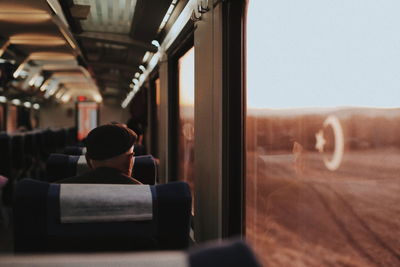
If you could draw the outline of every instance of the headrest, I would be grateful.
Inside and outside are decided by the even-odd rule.
[[[86,153],[86,147],[72,146],[67,146],[64,150],[64,154],[69,155],[85,155]]]
[[[145,155],[143,156],[138,156],[134,157],[134,163],[132,173],[132,177],[138,180],[144,184],[147,184],[154,185],[156,181],[157,175],[157,165],[155,160],[152,155]]]
[[[120,253],[93,253],[85,254],[81,253],[77,254],[57,255],[53,254],[27,255],[19,255],[15,256],[7,255],[0,255],[0,261],[3,266],[11,267],[42,266],[51,267],[49,266],[64,267],[79,267],[86,266],[107,267],[111,266],[128,267],[142,266],[149,267],[189,267],[186,253],[176,251],[178,252],[164,252]]]
[[[176,182],[154,186],[138,185],[116,185],[104,184],[100,185],[88,184],[54,184],[28,179],[22,179],[18,184],[15,192],[14,215],[14,243],[16,252],[83,251],[110,251],[156,249],[182,249],[187,248],[189,241],[189,232],[191,208],[191,196],[188,184],[183,182]],[[132,209],[134,201],[141,203]]]
[[[46,178],[48,182],[52,182],[69,177],[76,176],[78,169],[78,163],[80,160],[80,165],[82,164],[82,160],[79,156],[75,156],[60,154],[50,154],[47,160],[46,165],[46,174],[47,178]],[[79,169],[80,171],[83,169]],[[86,160],[85,163],[86,166]]]
[[[84,155],[79,156],[59,154],[51,154],[48,159],[46,166],[47,178],[46,178],[48,182],[54,182],[68,177],[72,177],[83,173],[90,170]],[[132,174],[132,177],[144,184],[154,185],[156,181],[157,169],[156,163],[154,158],[150,154],[145,156],[134,157],[134,162]]]
[[[150,186],[146,185],[137,185],[133,186],[121,185],[87,184],[60,184],[60,215],[61,223],[76,223],[99,222],[128,221],[141,221],[152,220],[153,215],[152,208],[153,210],[152,196]]]

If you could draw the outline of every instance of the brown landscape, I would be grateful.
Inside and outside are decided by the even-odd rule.
[[[315,134],[321,127],[327,115],[271,116],[247,116],[246,213],[246,237],[265,266],[400,266],[400,164],[400,117],[397,110],[384,111],[358,110],[343,110],[333,114],[338,117],[343,128],[345,144],[344,155],[339,168],[334,171],[327,170],[322,157],[328,158],[334,148],[334,138],[328,127],[324,129],[326,141],[324,154],[315,149]]]

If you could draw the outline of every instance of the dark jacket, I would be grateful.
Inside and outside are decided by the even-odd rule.
[[[60,184],[67,183],[90,184],[141,184],[139,181],[122,173],[118,170],[113,168],[107,167],[100,167],[93,170],[84,173],[80,175],[63,179],[55,182]]]

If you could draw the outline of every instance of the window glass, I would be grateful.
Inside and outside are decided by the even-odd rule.
[[[77,109],[78,113],[77,117],[78,121],[78,140],[83,140],[91,130],[97,127],[98,121],[98,104],[94,102],[78,102],[77,105]]]
[[[194,156],[194,140],[195,136],[194,125],[194,48],[192,48],[180,58],[178,62],[179,80],[179,143],[178,158],[179,156],[178,175],[178,179],[188,182],[193,192],[193,178]]]
[[[400,266],[400,193],[400,74],[400,34],[398,33],[400,2],[396,0],[379,1],[371,0],[332,1],[324,0],[290,1],[286,0],[250,0],[247,11],[247,67],[246,74],[247,86],[246,149],[246,237],[266,266]]]

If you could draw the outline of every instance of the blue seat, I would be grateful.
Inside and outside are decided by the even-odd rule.
[[[157,180],[157,171],[158,167],[156,161],[152,155],[145,155],[141,156],[135,156],[134,159],[134,164],[132,172],[132,177],[133,177],[138,180],[144,184],[147,184],[154,185]]]
[[[54,182],[65,178],[75,176],[89,170],[89,167],[86,162],[85,156],[79,156],[59,154],[51,154],[47,160],[46,169],[46,181],[50,182]],[[156,181],[157,175],[157,165],[155,159],[150,155],[134,157],[134,163],[133,167],[132,176],[143,184],[147,184],[154,185]]]
[[[191,208],[191,197],[190,190],[187,184],[183,182],[177,182],[155,186],[143,185],[132,185],[54,184],[28,179],[19,181],[16,190],[14,212],[14,236],[16,252],[79,251],[106,251],[164,249],[182,249],[187,248],[189,241],[189,231]],[[136,202],[125,201],[121,190],[133,190],[127,196],[135,196],[135,190],[146,189],[152,202],[150,210],[151,216],[140,219],[125,218],[126,213],[131,217],[132,212],[122,213],[118,207],[113,207],[113,201],[122,199],[125,207],[129,208],[136,207]],[[77,193],[77,197],[69,192],[74,192],[81,190],[89,192],[88,188],[94,188],[100,186],[100,190],[93,193]],[[101,197],[98,192],[114,192],[117,197],[104,197],[100,202],[97,198]],[[91,215],[86,209],[96,211],[98,203],[107,210],[99,211],[100,215]],[[114,212],[120,212],[114,217]],[[87,208],[81,213],[83,207]],[[94,196],[94,200],[90,200]]]
[[[201,245],[197,248],[188,252],[177,251],[169,252],[137,253],[118,253],[84,254],[46,255],[42,254],[38,255],[20,256],[0,256],[0,262],[6,266],[10,266],[19,267],[32,265],[37,266],[96,266],[100,267],[111,266],[142,266],[163,267],[167,266],[182,267],[240,267],[259,267],[261,266],[248,246],[244,242],[239,241],[235,242],[227,242],[215,244]]]
[[[12,156],[12,165],[14,169],[20,171],[25,167],[24,148],[24,136],[21,134],[16,134],[11,136]]]
[[[12,154],[11,139],[9,135],[5,133],[0,133],[0,174],[9,177],[11,176],[12,167],[12,163],[11,158],[12,160]]]
[[[84,155],[86,151],[86,149],[85,147],[73,146],[66,146],[63,153],[67,155]]]
[[[212,267],[228,266],[231,267],[240,267],[244,266],[249,267],[261,267],[261,265],[258,261],[253,253],[246,243],[242,241],[227,241],[218,244],[212,243],[206,244],[193,249],[189,251],[189,259],[190,267],[205,267],[203,266]]]
[[[46,181],[51,182],[78,175],[85,171],[90,170],[86,163],[84,156],[77,156],[53,153],[48,157],[46,165]]]

